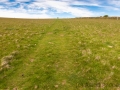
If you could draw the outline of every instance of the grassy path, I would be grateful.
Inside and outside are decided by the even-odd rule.
[[[68,81],[67,83],[67,76],[71,73],[72,67],[72,61],[70,58],[70,53],[68,52],[69,48],[68,42],[66,38],[68,34],[67,33],[67,28],[66,24],[62,21],[61,20],[57,20],[54,24],[49,27],[46,27],[46,29],[43,34],[42,39],[39,40],[35,50],[30,55],[25,58],[27,60],[23,60],[25,61],[20,68],[16,71],[14,73],[11,77],[11,79],[7,80],[7,86],[10,86],[14,88],[19,88],[28,90],[29,89],[33,90],[33,89],[37,88],[45,90],[46,89],[52,89],[61,88],[63,89],[68,88],[70,85]],[[64,85],[64,88],[63,87]]]

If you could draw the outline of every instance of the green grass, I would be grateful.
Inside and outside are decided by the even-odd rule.
[[[11,89],[26,90],[35,90],[33,89],[40,90],[97,90],[95,89],[102,90],[120,90],[120,20],[100,19],[50,19],[42,20],[8,19],[2,19],[1,17],[0,22],[0,57],[1,61],[4,57],[7,57],[17,51],[17,54],[14,54],[13,59],[9,61],[10,68],[5,68],[0,71],[0,90],[8,89],[13,90]]]

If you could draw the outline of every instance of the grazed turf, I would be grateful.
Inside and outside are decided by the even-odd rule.
[[[33,89],[42,90],[94,90],[98,89],[109,90],[114,90],[119,89],[120,82],[120,51],[119,53],[120,48],[119,35],[120,34],[119,27],[120,21],[110,20],[95,20],[93,19],[89,20],[73,19],[41,20],[19,20],[11,19],[14,21],[7,22],[7,19],[2,19],[3,23],[0,24],[1,26],[1,46],[0,45],[2,51],[5,50],[1,54],[1,58],[9,54],[13,51],[17,50],[20,53],[15,56],[10,64],[11,68],[0,71],[0,89],[8,89],[35,90]],[[4,44],[9,42],[10,40],[9,44]],[[19,40],[16,42],[17,38]]]

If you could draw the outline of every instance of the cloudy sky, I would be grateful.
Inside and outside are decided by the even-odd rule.
[[[106,15],[113,16],[120,16],[120,0],[0,0],[0,17],[6,17],[23,18],[57,18],[55,17],[64,18],[82,17],[98,16],[102,16],[108,14]]]

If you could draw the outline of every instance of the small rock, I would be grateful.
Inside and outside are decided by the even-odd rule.
[[[19,90],[16,88],[16,87],[12,89],[14,90]]]
[[[112,48],[114,47],[109,45],[109,46],[107,47]]]
[[[30,62],[33,62],[34,60],[35,59],[31,59]]]
[[[58,88],[58,85],[55,85],[55,88]]]
[[[36,85],[33,87],[36,89],[39,87]]]

